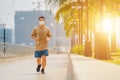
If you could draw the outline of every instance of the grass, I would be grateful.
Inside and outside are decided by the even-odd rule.
[[[120,48],[117,48],[116,52],[114,53],[111,52],[111,60],[102,60],[104,61],[116,64],[120,65]],[[79,55],[83,55],[84,51],[84,46],[80,45],[77,45],[75,46],[71,49],[72,53],[78,53]],[[93,53],[92,58],[94,58],[94,48],[92,51],[93,51],[92,55]]]
[[[111,60],[102,60],[108,62],[115,64],[120,65],[120,48],[117,48],[116,52],[112,53],[111,51]],[[93,53],[92,58],[94,58],[94,48],[92,51],[93,51],[92,55]]]
[[[116,64],[120,65],[120,52],[117,51],[116,53],[111,53],[111,60],[105,60],[105,61]]]
[[[111,51],[111,60],[105,60],[103,61],[109,62],[115,64],[120,65],[120,48],[117,48],[116,52],[112,53]],[[92,50],[93,52],[93,56],[92,56],[94,59],[94,49]]]

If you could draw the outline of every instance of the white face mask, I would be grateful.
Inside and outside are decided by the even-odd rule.
[[[39,21],[39,25],[44,25],[45,23],[45,21]]]

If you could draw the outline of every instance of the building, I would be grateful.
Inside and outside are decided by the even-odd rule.
[[[0,42],[3,42],[4,38],[3,40],[4,36],[4,25],[2,24],[0,24]]]
[[[52,38],[49,43],[49,46],[57,46],[57,43],[62,43],[62,41],[68,43],[69,45],[69,43],[65,37],[65,34],[62,26],[64,25],[55,23],[54,19],[54,15],[48,11],[16,11],[15,16],[15,20],[14,18],[15,22],[15,43],[17,44],[30,45],[34,45],[34,41],[31,39],[30,35],[31,31],[34,27],[38,25],[38,17],[40,16],[44,16],[46,20],[46,27],[47,25],[50,29],[52,33]]]

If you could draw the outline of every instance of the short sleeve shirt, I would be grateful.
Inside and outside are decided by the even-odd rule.
[[[35,42],[35,47],[36,51],[40,51],[44,50],[48,48],[48,44],[47,39],[49,37],[51,37],[51,33],[49,29],[47,27],[41,28],[39,26],[34,28],[33,29],[31,33],[31,36],[35,36],[37,39]]]

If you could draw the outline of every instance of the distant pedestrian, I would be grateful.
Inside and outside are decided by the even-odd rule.
[[[39,23],[39,25],[33,28],[32,32],[31,33],[31,38],[35,40],[35,54],[34,54],[36,59],[37,65],[36,71],[39,72],[41,69],[41,73],[44,74],[45,74],[46,60],[46,56],[48,56],[48,41],[49,41],[51,37],[51,33],[49,29],[45,26],[45,17],[44,16],[40,16],[38,19]]]

